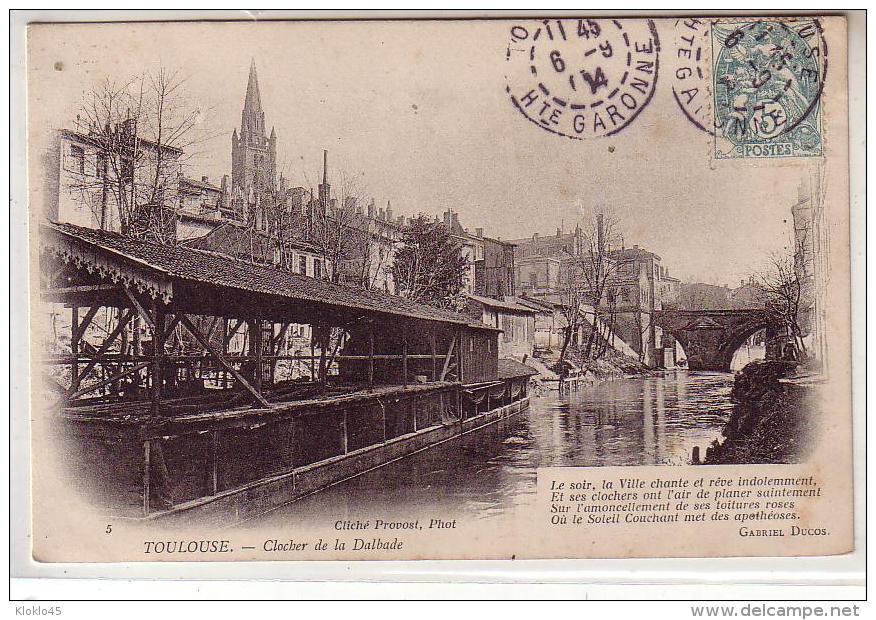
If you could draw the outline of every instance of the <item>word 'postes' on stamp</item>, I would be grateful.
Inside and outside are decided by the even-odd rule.
[[[821,114],[821,100],[827,68],[827,48],[818,21],[814,19],[798,19],[786,21],[770,20],[713,22],[711,29],[715,123],[715,159],[758,157],[797,157],[818,156],[822,155]]]
[[[656,28],[651,20],[571,19],[557,19],[514,24],[510,27],[507,51],[508,70],[506,90],[513,104],[526,118],[549,132],[576,139],[613,135],[629,125],[651,101],[658,77],[660,44]]]

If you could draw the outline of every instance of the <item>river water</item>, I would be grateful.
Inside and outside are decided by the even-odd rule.
[[[729,395],[733,381],[733,374],[679,371],[668,371],[663,374],[598,383],[561,398],[555,392],[532,398],[529,410],[504,423],[479,430],[333,486],[249,522],[249,526],[279,526],[303,519],[373,518],[406,512],[413,516],[421,514],[441,514],[447,517],[471,518],[511,517],[535,502],[537,467],[563,466],[682,465],[688,463],[693,447],[699,446],[702,452],[719,434],[732,409]]]

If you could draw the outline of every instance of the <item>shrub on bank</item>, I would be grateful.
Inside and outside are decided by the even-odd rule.
[[[792,374],[796,368],[797,363],[781,360],[766,360],[751,362],[736,375],[730,398],[735,402],[734,409],[722,432],[723,442],[715,441],[707,451],[705,464],[785,463],[798,462],[806,457],[812,433],[812,420],[809,394],[807,388],[785,385],[779,380]]]

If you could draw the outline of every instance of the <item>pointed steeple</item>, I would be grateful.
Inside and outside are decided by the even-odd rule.
[[[245,110],[249,110],[257,112],[261,112],[261,105],[259,87],[255,61],[252,59],[250,67],[249,74],[246,96],[244,107]]]

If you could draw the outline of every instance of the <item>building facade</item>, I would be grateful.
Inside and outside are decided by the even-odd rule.
[[[483,239],[484,247],[483,260],[475,262],[475,294],[498,299],[516,296],[516,274],[514,254],[515,250],[513,244],[496,239],[483,236],[483,230],[479,229],[475,232]]]
[[[675,341],[654,323],[654,311],[662,309],[661,293],[663,289],[661,257],[635,245],[631,248],[613,251],[610,255],[614,264],[612,281],[607,292],[608,298],[601,301],[602,314],[607,315],[613,324],[612,330],[638,354],[640,361],[651,367],[665,365],[664,349],[675,351]]]
[[[157,217],[161,230],[155,230],[166,241],[175,234],[175,214],[179,207],[181,171],[179,161],[182,150],[159,144],[137,134],[136,122],[129,120],[117,124],[112,131],[108,126],[100,130],[84,127],[80,130],[62,129],[56,133],[55,145],[45,161],[47,188],[45,213],[50,220],[110,231],[136,233],[151,217]]]
[[[498,340],[499,358],[514,359],[521,362],[532,357],[535,341],[535,318],[538,313],[532,308],[513,299],[501,300],[477,295],[469,294],[467,299],[466,308],[471,315],[488,325],[502,330]]]
[[[792,207],[795,247],[794,266],[803,285],[802,308],[800,322],[805,332],[804,340],[809,354],[821,365],[822,372],[827,372],[829,361],[826,336],[827,320],[827,292],[830,279],[829,247],[830,241],[823,200],[821,167],[817,165],[810,170],[807,178],[799,184],[797,201]]]

